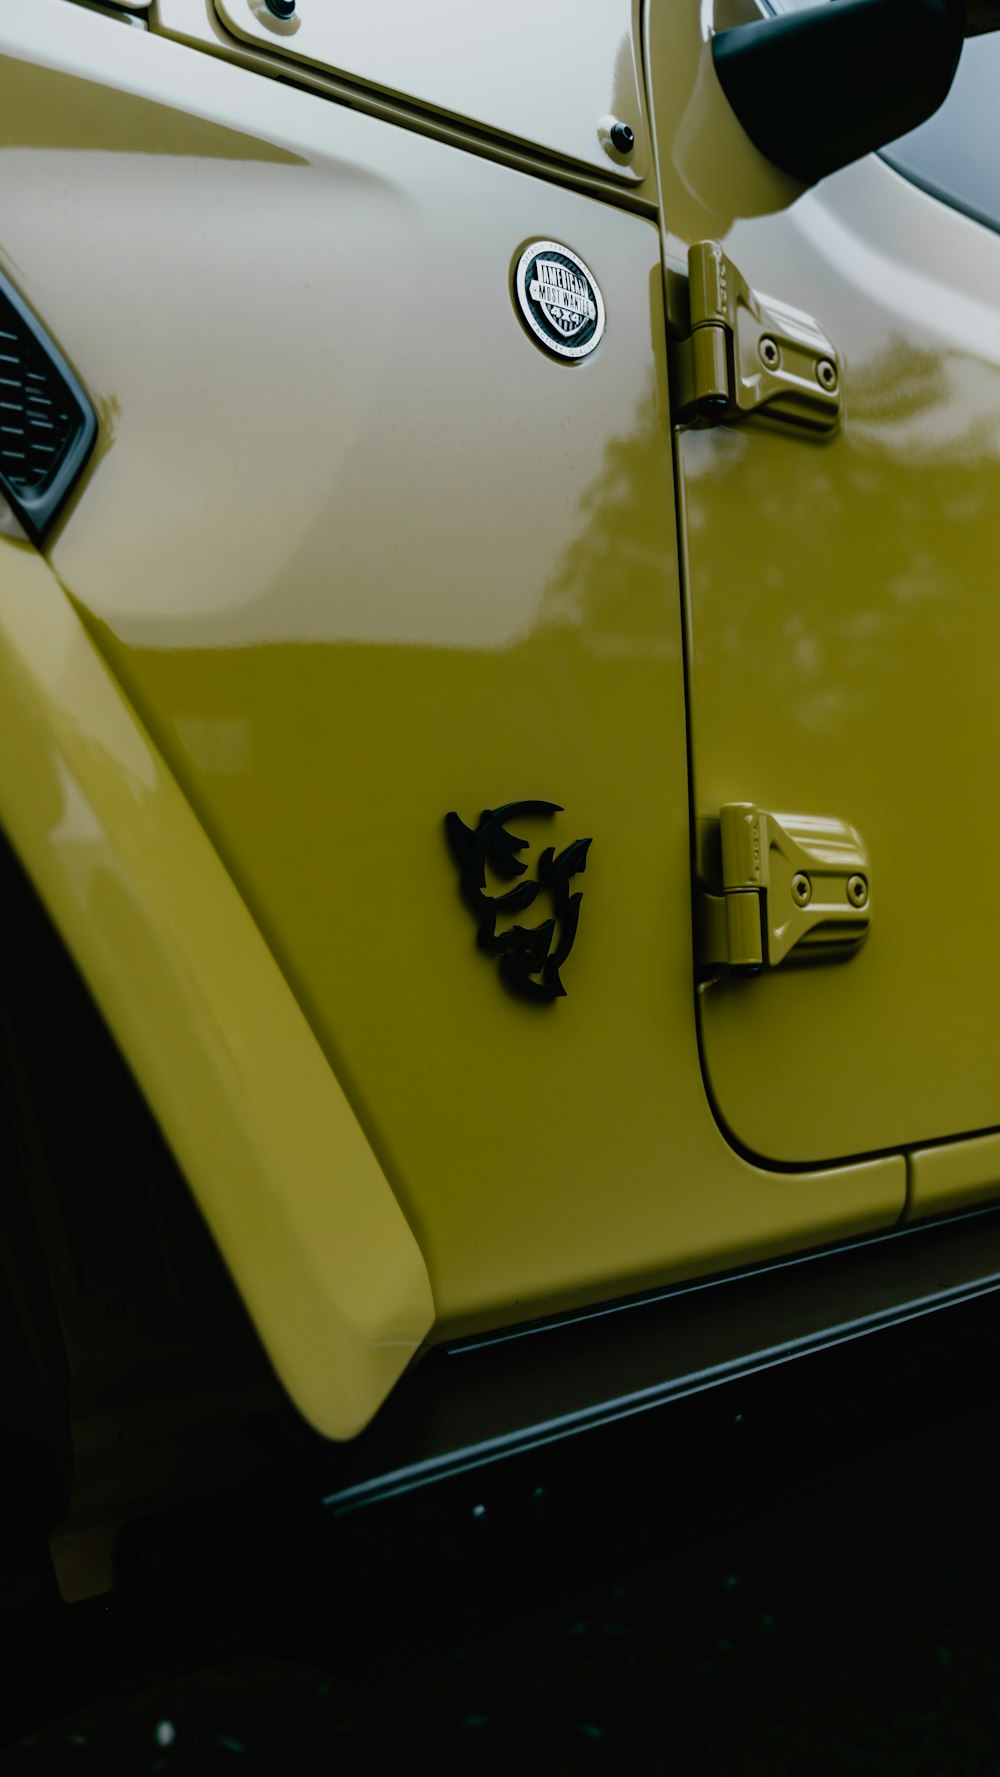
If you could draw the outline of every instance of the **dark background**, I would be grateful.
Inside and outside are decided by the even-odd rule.
[[[700,1777],[833,1777],[846,1772],[968,1777],[1000,1771],[1000,1603],[997,1549],[999,1467],[991,1406],[955,1422],[914,1428],[890,1449],[741,1517],[738,1504],[696,1535],[682,1522],[663,1522],[642,1558],[596,1585],[585,1538],[579,1550],[580,1590],[539,1607],[529,1596],[505,1620],[475,1635],[443,1632],[434,1642],[352,1659],[350,1649],[323,1664],[261,1647],[130,1694],[112,1694],[0,1754],[3,1771],[375,1773],[429,1769],[523,1777],[594,1771]],[[982,1379],[985,1400],[993,1394],[988,1370]]]

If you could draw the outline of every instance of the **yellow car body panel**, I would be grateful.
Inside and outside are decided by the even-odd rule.
[[[808,199],[756,157],[734,123],[705,125],[703,48],[695,8],[651,7],[647,49],[664,218],[599,155],[535,138],[497,68],[495,102],[430,116],[426,93],[348,96],[276,50],[226,39],[210,0],[165,0],[143,32],[62,0],[21,0],[0,10],[0,251],[5,269],[87,384],[102,424],[97,455],[47,550],[52,574],[16,542],[0,556],[0,616],[31,717],[10,701],[0,814],[169,1138],[293,1399],[321,1430],[345,1437],[371,1415],[419,1341],[516,1321],[894,1225],[907,1209],[905,1149],[1000,1121],[988,1020],[970,1007],[962,1069],[943,1064],[968,979],[942,987],[963,934],[942,915],[932,1005],[915,972],[924,911],[925,786],[941,801],[948,758],[910,721],[911,782],[894,754],[909,672],[933,672],[944,633],[900,593],[896,627],[868,623],[887,564],[863,528],[886,501],[901,521],[935,425],[965,427],[954,498],[974,499],[993,458],[969,430],[972,395],[936,384],[924,317],[898,362],[872,319],[872,231],[891,192],[914,218],[930,201],[868,163]],[[693,981],[687,682],[690,686],[696,816],[736,798],[853,821],[869,841],[879,909],[869,945],[847,965],[709,989],[700,1002],[711,1101],[703,1079]],[[845,355],[845,428],[826,446],[747,423],[680,435],[682,538],[677,535],[663,265],[701,237],[722,239],[754,286],[815,313]],[[591,838],[565,1000],[541,1007],[510,997],[477,941],[443,825],[523,797],[559,805],[555,818],[520,824],[531,853]],[[135,921],[93,918],[67,879],[67,852],[13,768],[20,722],[40,760],[65,754],[130,882]],[[511,283],[524,247],[561,241],[592,268],[608,313],[600,350],[575,366],[545,355],[519,320]],[[114,711],[157,791],[130,801],[87,740],[90,708]],[[992,734],[985,663],[975,698],[941,689],[947,721],[975,722],[969,753]],[[928,1202],[989,1189],[967,1158],[935,1171]],[[760,632],[776,570],[784,592],[801,561],[811,562],[807,590]],[[950,524],[922,511],[937,612]],[[926,397],[913,437],[885,430],[915,374]],[[985,515],[968,536],[983,612],[990,556]],[[985,281],[992,260],[958,217],[949,235]],[[44,664],[61,637],[72,638],[73,681]],[[843,523],[820,521],[827,476],[835,477]],[[838,191],[856,193],[865,224],[838,221]],[[966,821],[985,782],[970,768],[961,782]],[[853,261],[834,276],[822,231]],[[198,999],[218,969],[210,1020]],[[181,940],[167,914],[187,908]]]
[[[214,13],[224,30],[277,58],[285,57],[403,99],[440,117],[462,119],[504,138],[518,140],[630,184],[641,182],[648,169],[641,91],[638,34],[633,32],[636,0],[583,0],[570,11],[563,6],[540,7],[531,0],[510,0],[502,13],[468,7],[463,0],[435,0],[432,17],[406,0],[387,0],[379,9],[314,7],[283,20],[262,4],[248,4],[246,0],[215,0]],[[635,140],[628,154],[616,153],[603,121],[628,120]]]

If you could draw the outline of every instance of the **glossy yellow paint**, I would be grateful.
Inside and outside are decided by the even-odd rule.
[[[267,1340],[299,1404],[330,1429],[331,1375],[320,1408],[309,1394],[331,1356],[311,1303],[354,1257],[321,1127],[299,1104],[245,1091],[247,1166],[268,1121],[262,1168],[273,1183],[283,1134],[299,1160],[284,1167],[307,1279],[286,1326],[267,1309],[293,1292],[296,1268],[233,1170],[216,1171],[213,1120],[185,1109],[188,1046],[209,1040],[190,995],[211,964],[230,971],[212,1040],[238,1047],[252,1018],[253,1064],[290,1095],[296,1072],[262,938],[306,1015],[415,1233],[434,1289],[438,1333],[512,1320],[892,1224],[905,1205],[902,1158],[793,1175],[763,1171],[737,1156],[717,1128],[701,1082],[693,1009],[684,679],[658,229],[636,215],[53,0],[34,0],[0,19],[0,244],[5,262],[94,393],[102,419],[101,454],[51,548],[51,562],[165,760],[163,826],[115,836],[142,852],[135,918],[153,939],[185,905],[199,964],[163,959],[120,1007],[134,957],[103,924],[106,963],[88,966],[87,922],[45,882],[51,831],[22,815],[15,835],[192,1180]],[[524,795],[560,802],[566,814],[524,830],[537,847],[594,835],[565,1001],[542,1009],[509,999],[475,942],[441,821]],[[539,352],[515,317],[508,280],[530,238],[562,239],[591,264],[608,304],[607,336],[592,360],[568,367]],[[374,1305],[407,1296],[413,1338],[427,1305],[387,1217],[385,1280],[376,1286],[362,1217],[356,1289]],[[51,681],[45,723],[88,761],[88,697]],[[240,1141],[233,1090],[226,1139]],[[382,1182],[358,1157],[366,1190]],[[30,108],[11,102],[30,77]]]
[[[288,20],[276,18],[263,0],[210,0],[222,25],[236,36],[277,57],[310,64],[366,86],[400,95],[426,109],[463,119],[503,137],[517,139],[563,158],[591,165],[630,184],[641,181],[648,169],[637,36],[632,35],[639,8],[632,0],[578,0],[540,7],[534,0],[508,0],[504,8],[469,7],[466,0],[435,0],[432,18],[409,0],[384,0],[380,6],[304,7]],[[602,124],[609,116],[629,123],[637,140],[630,155],[621,155],[608,146]]]
[[[369,1418],[429,1330],[434,1311],[425,1267],[412,1234],[299,1008],[197,821],[99,656],[49,568],[28,544],[1,539],[0,564],[0,822],[28,869],[157,1115],[286,1385],[307,1417],[331,1436],[349,1436]]]
[[[908,1193],[907,1220],[917,1220],[951,1210],[981,1205],[1000,1197],[1000,1134],[994,1133],[962,1142],[947,1142],[933,1147],[915,1150],[908,1157]]]
[[[695,812],[706,821],[732,800],[847,821],[864,835],[879,893],[871,938],[850,963],[717,984],[701,997],[703,1052],[721,1119],[747,1149],[767,1158],[807,1164],[978,1131],[1000,1122],[1000,1051],[995,1013],[1000,979],[1000,931],[973,913],[969,900],[1000,864],[992,810],[1000,735],[1000,603],[997,598],[1000,492],[997,415],[1000,398],[1000,239],[912,188],[874,157],[801,196],[751,159],[738,175],[727,173],[707,128],[676,129],[676,117],[694,117],[705,88],[705,52],[696,8],[651,8],[648,47],[668,255],[680,265],[691,239],[717,237],[754,289],[807,311],[833,340],[843,364],[843,426],[826,442],[755,420],[684,432],[677,446],[686,551]],[[966,834],[977,858],[973,877],[944,865],[937,834]]]

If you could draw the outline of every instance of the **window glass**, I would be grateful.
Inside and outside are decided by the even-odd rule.
[[[974,37],[965,44],[954,84],[945,104],[924,124],[883,151],[883,159],[916,184],[992,228],[1000,230],[1000,32]]]

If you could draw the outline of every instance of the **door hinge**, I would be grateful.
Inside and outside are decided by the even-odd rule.
[[[857,832],[841,821],[805,816],[773,815],[747,802],[723,805],[718,821],[698,822],[699,876],[722,888],[721,895],[701,886],[697,899],[697,945],[702,973],[727,968],[736,974],[755,975],[794,956],[795,960],[831,960],[853,954],[867,936],[871,920],[870,872],[864,848]]]
[[[732,419],[742,414],[764,411],[770,416],[814,431],[827,432],[837,426],[841,411],[841,366],[831,342],[810,316],[757,295],[716,241],[703,241],[689,247],[687,293],[689,312],[681,322],[682,337],[671,340],[670,356],[673,417],[679,421]]]

